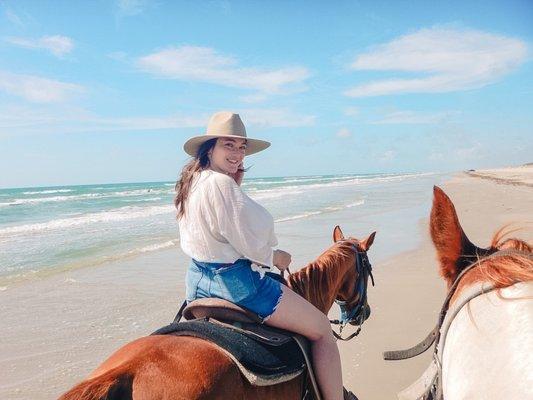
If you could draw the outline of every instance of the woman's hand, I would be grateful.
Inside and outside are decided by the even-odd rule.
[[[292,260],[291,254],[282,250],[277,249],[275,250],[274,251],[273,260],[273,264],[281,271],[283,271],[288,268],[288,267]]]
[[[236,173],[231,175],[237,184],[238,185],[240,186],[242,182],[244,175],[244,170],[243,163],[240,163],[239,165]]]

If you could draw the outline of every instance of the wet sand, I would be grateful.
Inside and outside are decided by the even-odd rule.
[[[133,339],[147,334],[171,321],[184,294],[184,268],[188,261],[177,247],[128,260],[64,273],[10,287],[0,294],[2,350],[0,356],[0,399],[53,399],[84,377],[118,347]],[[412,220],[411,228],[398,232],[404,242],[412,244],[408,252],[380,240],[380,230],[387,229],[383,224],[377,227],[376,245],[370,251],[377,287],[370,288],[369,301],[372,307],[372,316],[366,323],[360,336],[352,341],[340,344],[345,384],[362,399],[394,399],[396,393],[418,378],[429,361],[429,354],[405,361],[386,362],[381,359],[381,351],[409,347],[425,337],[434,324],[445,293],[444,283],[438,275],[434,251],[429,240],[427,220]],[[481,246],[487,246],[493,233],[505,223],[514,222],[525,229],[514,235],[532,241],[532,220],[533,189],[526,185],[509,184],[460,173],[442,186],[455,204],[465,231],[472,241]],[[278,234],[280,241],[291,241],[294,266],[304,265],[329,246],[331,240],[330,215],[319,218],[281,225]],[[346,234],[369,233],[374,229],[372,220],[352,221],[348,211],[337,216]],[[309,228],[328,225],[328,231]],[[501,174],[490,172],[505,179],[505,171]],[[399,229],[391,220],[391,229]],[[332,316],[338,315],[334,307]]]

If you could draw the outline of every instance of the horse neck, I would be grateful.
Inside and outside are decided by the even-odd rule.
[[[353,272],[354,255],[353,251],[350,247],[338,245],[334,245],[315,260],[297,272],[290,275],[288,279],[288,286],[294,291],[311,303],[325,314],[329,311],[335,299],[345,282],[348,275]],[[353,280],[355,283],[355,276]]]
[[[512,286],[483,294],[470,301],[467,306],[463,307],[455,317],[448,331],[442,357],[444,395],[446,399],[471,398],[471,394],[475,393],[477,398],[487,400],[502,399],[522,399],[531,397],[531,383],[527,383],[521,368],[508,368],[504,374],[494,366],[511,365],[531,365],[531,351],[525,350],[525,344],[531,342],[531,330],[524,327],[524,316],[533,314],[533,305],[531,301],[523,301],[533,296],[533,281],[519,282]],[[487,332],[490,332],[490,340],[487,340]]]

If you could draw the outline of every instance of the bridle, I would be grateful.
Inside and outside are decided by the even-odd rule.
[[[432,384],[427,389],[428,397],[423,398],[438,400],[442,398],[442,356],[447,332],[454,318],[464,306],[473,299],[496,289],[494,286],[480,286],[479,288],[458,301],[459,304],[453,304],[453,309],[448,316],[450,309],[450,302],[454,295],[463,277],[469,272],[487,260],[494,258],[511,255],[516,255],[528,258],[533,260],[533,253],[526,252],[515,250],[499,250],[486,257],[480,258],[466,267],[455,279],[448,292],[440,311],[437,324],[425,339],[416,345],[406,350],[385,351],[382,356],[386,360],[402,360],[414,357],[423,353],[430,348],[434,342],[433,362],[435,365],[435,376]]]
[[[339,305],[340,309],[340,318],[335,320],[330,320],[331,324],[339,325],[339,333],[332,330],[334,336],[338,339],[344,341],[350,340],[359,334],[363,323],[370,316],[370,308],[367,297],[368,279],[370,276],[373,287],[375,285],[374,278],[372,274],[372,267],[366,251],[359,251],[356,244],[348,240],[342,240],[336,243],[342,242],[346,242],[350,244],[355,254],[354,265],[356,276],[357,276],[352,296],[348,300],[344,300],[335,299],[335,303]],[[342,331],[347,324],[358,325],[357,330],[346,338],[342,338]],[[348,311],[349,307],[352,310]]]
[[[335,299],[335,303],[339,305],[340,311],[340,319],[330,320],[330,324],[339,325],[339,332],[332,331],[333,335],[339,340],[346,341],[350,340],[360,333],[363,323],[370,315],[370,308],[367,297],[368,279],[370,276],[373,287],[375,285],[374,278],[372,274],[372,268],[366,251],[359,251],[357,247],[353,242],[346,240],[341,240],[340,242],[349,242],[355,254],[354,265],[356,276],[357,276],[352,296],[348,300],[344,300]],[[342,331],[347,324],[357,325],[356,331],[346,337],[342,337]],[[348,311],[349,307],[352,310]]]
[[[354,266],[357,278],[355,284],[354,291],[351,297],[347,300],[343,300],[335,299],[335,303],[339,305],[340,309],[340,314],[339,319],[330,320],[330,324],[339,325],[339,333],[332,330],[333,335],[338,339],[344,341],[350,340],[359,334],[363,323],[370,316],[370,306],[368,305],[367,296],[368,278],[371,277],[372,286],[375,286],[374,278],[372,274],[372,267],[366,251],[360,251],[352,241],[343,238],[335,243],[349,243],[355,253]],[[342,337],[342,331],[347,324],[358,325],[357,330],[346,338]],[[291,274],[287,267],[288,274]],[[285,271],[282,271],[283,278]],[[351,308],[350,312],[347,308]]]

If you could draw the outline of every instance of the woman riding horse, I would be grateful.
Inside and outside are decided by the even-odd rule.
[[[259,272],[262,266],[270,267],[275,266],[281,271],[285,270],[291,262],[291,255],[285,251],[272,249],[277,245],[273,218],[268,211],[245,194],[240,187],[244,172],[243,163],[244,157],[265,149],[270,146],[269,142],[248,138],[243,124],[238,114],[227,112],[218,112],[211,117],[205,134],[191,138],[184,144],[184,150],[194,158],[185,165],[176,186],[175,203],[178,213],[181,249],[193,259],[187,272],[186,288],[187,302],[204,297],[223,298],[254,312],[260,316],[265,324],[298,333],[308,338],[312,344],[313,363],[323,397],[327,400],[343,400],[343,389],[340,356],[327,316],[310,303],[290,289],[269,276]]]

